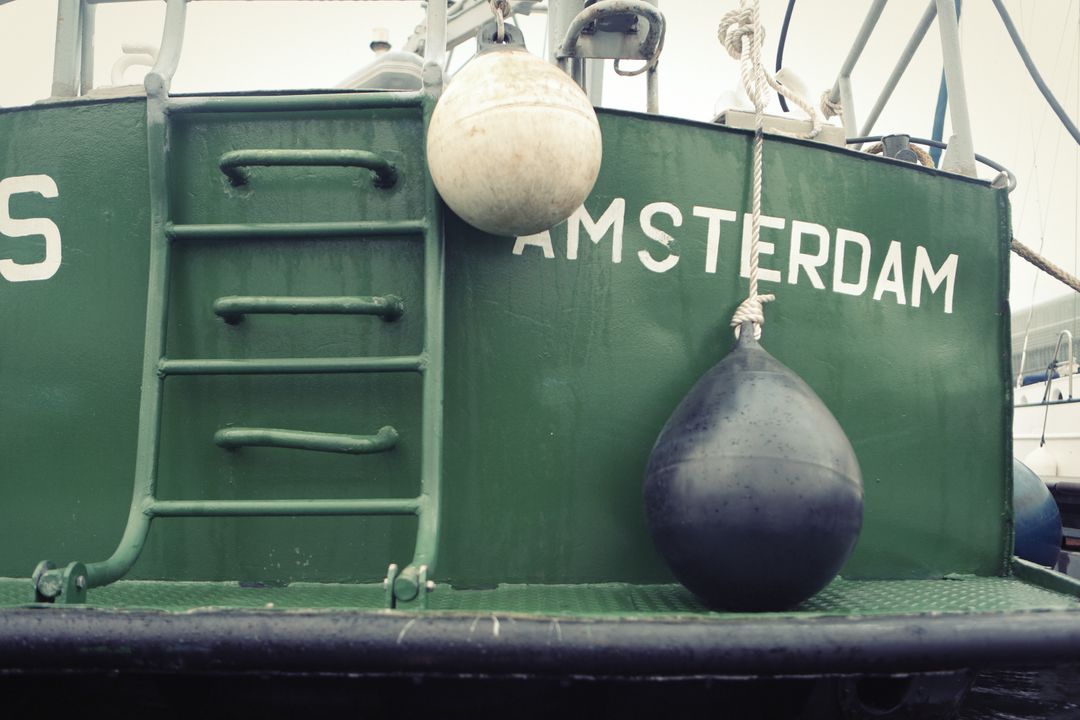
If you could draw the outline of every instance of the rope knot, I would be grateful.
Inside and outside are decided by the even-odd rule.
[[[821,111],[825,119],[829,119],[835,116],[840,116],[842,113],[842,104],[838,101],[834,103],[831,99],[831,89],[827,89],[823,93],[820,101]]]
[[[718,28],[718,39],[727,50],[730,56],[737,60],[742,59],[744,37],[749,42],[755,32],[753,13],[749,7],[729,11],[722,18]],[[749,43],[745,46],[749,50]],[[762,30],[762,39],[764,34]]]
[[[762,331],[761,329],[765,321],[763,304],[775,300],[775,294],[753,294],[744,299],[735,311],[729,324],[734,329],[735,337],[739,337],[742,323],[749,320],[754,324],[754,339],[760,339]]]

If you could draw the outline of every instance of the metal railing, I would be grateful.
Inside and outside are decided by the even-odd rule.
[[[976,162],[965,88],[959,41],[958,23],[953,0],[931,0],[911,36],[860,131],[858,126],[851,83],[851,76],[888,0],[874,0],[850,49],[833,86],[828,92],[828,101],[841,104],[841,119],[847,136],[851,138],[870,135],[876,122],[922,42],[934,18],[938,17],[944,69],[953,133],[947,144],[948,149],[941,169],[972,177],[976,176]]]
[[[1057,372],[1061,362],[1059,358],[1063,340],[1067,339],[1068,347],[1068,363],[1067,367],[1068,381],[1068,399],[1073,400],[1073,378],[1075,374],[1075,359],[1073,339],[1070,330],[1062,330],[1059,334],[1056,342],[1053,357],[1046,371],[1046,385],[1043,398],[1043,403],[1050,402],[1051,389],[1054,371],[1060,377],[1062,373]]]
[[[54,52],[54,64],[51,97],[56,98],[67,98],[85,95],[93,86],[93,74],[95,11],[97,5],[131,2],[133,0],[58,0],[57,29]],[[424,54],[425,64],[433,63],[441,66],[446,53],[447,31],[447,6],[445,2],[428,2],[426,12]],[[169,22],[169,16],[176,17],[175,10],[167,11],[162,49],[159,53],[156,69],[173,68],[167,75],[170,80],[176,68],[176,62],[161,63],[165,43],[172,39],[176,40],[177,62],[184,30]],[[189,2],[211,2],[216,0],[180,0],[184,6]],[[163,0],[171,10],[175,4],[172,0]],[[0,0],[1,6],[14,0]],[[340,0],[355,2],[363,2],[368,0]],[[304,0],[310,2],[323,0]]]

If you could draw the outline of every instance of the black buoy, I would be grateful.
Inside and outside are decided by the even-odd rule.
[[[862,524],[863,494],[861,474],[854,451],[836,419],[807,384],[758,345],[752,323],[745,322],[734,350],[696,383],[663,428],[649,458],[644,489],[647,521],[655,543],[678,580],[713,609],[761,611],[789,609],[816,593],[834,579],[855,545]]]

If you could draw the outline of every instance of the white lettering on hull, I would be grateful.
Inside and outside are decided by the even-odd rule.
[[[14,194],[35,193],[49,199],[58,197],[59,193],[55,182],[49,175],[28,175],[0,179],[0,236],[15,238],[42,236],[45,241],[44,257],[40,262],[22,264],[8,258],[0,259],[0,277],[12,282],[38,281],[51,279],[60,268],[62,257],[61,233],[53,221],[46,218],[12,218],[10,212],[10,200]]]
[[[648,250],[641,250],[638,254],[639,259],[646,268],[657,273],[663,273],[675,267],[679,260],[679,256],[670,251],[671,246],[675,239],[672,235],[656,228],[652,223],[653,217],[657,214],[665,214],[670,218],[674,227],[681,227],[683,219],[681,211],[674,205],[668,202],[655,202],[645,206],[640,213],[639,222],[643,233],[649,238],[657,242],[669,250],[668,255],[662,260],[657,260]]]
[[[721,221],[733,222],[737,221],[737,214],[733,211],[703,206],[694,206],[692,212],[695,217],[707,218],[708,224],[706,264],[705,271],[712,274],[716,272],[719,256]]]
[[[625,216],[625,199],[616,197],[597,221],[593,221],[587,210],[582,206],[571,215],[567,222],[567,250],[566,255],[568,260],[575,260],[578,256],[578,251],[580,230],[584,226],[586,232],[593,243],[599,243],[610,229],[612,232],[612,263],[620,263],[622,259],[622,247]]]
[[[898,240],[890,240],[882,259],[882,245],[875,246],[865,234],[838,226],[833,232],[822,224],[791,218],[789,232],[787,218],[762,215],[759,245],[759,282],[768,283],[807,284],[818,290],[829,290],[840,295],[863,296],[870,290],[875,301],[906,305],[922,307],[926,294],[941,296],[943,313],[952,314],[959,256],[952,252],[936,266],[925,246],[916,245],[912,266],[905,265],[905,244]],[[673,203],[660,201],[646,204],[637,216],[640,233],[656,244],[635,253],[643,267],[654,273],[666,273],[680,263],[679,236],[672,232],[684,227],[683,211]],[[566,260],[578,260],[582,228],[594,245],[610,238],[612,263],[622,263],[626,206],[625,198],[614,198],[596,221],[583,205],[568,219],[566,229]],[[724,246],[723,222],[737,222],[740,216],[733,210],[693,205],[691,216],[706,220],[704,273],[715,274],[721,258],[730,257],[730,249]],[[555,259],[556,251],[550,230],[516,239],[512,254],[522,256],[528,248],[538,248],[545,259]],[[739,260],[741,277],[749,276],[751,216],[743,213]],[[701,224],[691,221],[680,237],[691,238],[702,231]],[[785,258],[775,245],[787,235],[786,269],[780,267]],[[673,231],[657,228],[658,215],[667,219],[659,224]]]

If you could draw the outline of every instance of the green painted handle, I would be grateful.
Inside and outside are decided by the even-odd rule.
[[[233,186],[247,185],[249,178],[247,168],[254,166],[270,167],[291,166],[356,167],[370,169],[375,175],[374,185],[379,188],[389,188],[395,185],[398,177],[396,167],[388,160],[382,156],[369,151],[338,149],[327,150],[323,149],[315,150],[244,149],[224,153],[219,162],[220,170],[226,175]]]
[[[215,433],[214,442],[225,449],[234,449],[242,447],[269,447],[299,449],[323,452],[354,454],[368,454],[388,451],[396,445],[400,434],[392,426],[384,426],[374,435],[365,436],[298,431],[264,428],[252,428],[244,427],[224,428]]]
[[[377,498],[373,499],[303,499],[269,500],[180,500],[156,501],[146,507],[145,512],[150,516],[163,518],[190,517],[296,517],[395,516],[416,515],[421,507],[421,501],[416,498],[393,499]]]
[[[299,297],[245,296],[230,296],[218,298],[213,305],[214,312],[230,324],[238,324],[247,314],[346,314],[379,316],[388,321],[398,319],[404,312],[404,306],[401,298],[393,295],[381,296]]]
[[[426,372],[429,360],[426,355],[416,356],[302,358],[215,359],[185,359],[175,360],[163,359],[158,364],[158,374],[163,377],[171,375],[252,375],[275,374],[343,374],[377,372]]]

